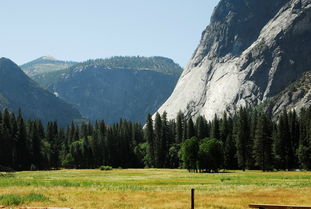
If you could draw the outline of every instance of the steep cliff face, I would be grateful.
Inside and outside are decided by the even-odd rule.
[[[298,112],[302,109],[301,108],[307,107],[311,105],[311,71],[306,73],[302,76],[302,77],[293,83],[274,97],[268,100],[264,105],[264,110],[277,118],[283,111],[284,110],[288,111],[291,110],[296,110],[294,111]]]
[[[233,112],[240,106],[255,106],[260,104],[268,98],[275,96],[290,84],[301,77],[303,73],[311,69],[311,0],[236,0],[221,0],[219,4],[215,9],[210,24],[203,33],[201,41],[189,63],[180,78],[173,93],[158,111],[161,113],[167,111],[169,120],[175,117],[179,111],[183,111],[189,116],[205,115],[206,119],[210,119],[216,114],[221,114],[225,111],[229,113]]]

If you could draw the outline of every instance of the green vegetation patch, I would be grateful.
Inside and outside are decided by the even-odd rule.
[[[30,193],[29,195],[23,196],[15,194],[6,194],[0,195],[0,204],[3,205],[7,206],[14,205],[20,205],[24,203],[37,202],[43,202],[50,201],[48,197],[44,196],[43,194],[35,193]]]

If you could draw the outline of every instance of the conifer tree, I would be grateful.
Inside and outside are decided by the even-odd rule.
[[[288,112],[284,111],[279,120],[277,126],[277,132],[273,148],[274,148],[274,152],[276,163],[276,167],[279,169],[289,169],[289,162],[290,136],[288,122],[288,118],[287,113]]]
[[[30,121],[29,124],[29,138],[31,142],[31,151],[32,155],[31,163],[32,161],[31,169],[36,169],[34,170],[42,169],[43,166],[41,165],[42,159],[42,142],[38,134],[38,129],[35,123],[35,121]]]
[[[234,140],[231,134],[229,134],[226,139],[224,147],[224,168],[229,169],[237,169],[237,163],[236,152],[236,148]]]
[[[154,167],[155,165],[155,137],[154,133],[153,124],[152,116],[149,114],[148,114],[146,126],[145,131],[145,137],[148,144],[147,151],[148,156],[147,157],[147,162],[149,167]]]
[[[177,143],[181,143],[183,141],[183,137],[184,121],[184,116],[182,112],[180,112],[182,111],[178,112],[176,120],[176,135],[175,142]]]
[[[26,170],[30,167],[29,160],[30,162],[29,155],[29,148],[27,144],[27,134],[25,125],[24,120],[22,116],[21,110],[20,109],[17,118],[17,123],[16,144],[16,148],[15,169],[18,170]]]
[[[254,143],[253,154],[255,161],[255,165],[259,167],[264,171],[271,170],[272,166],[272,126],[269,120],[264,114],[260,114],[257,120],[255,132],[255,139]]]
[[[215,114],[214,118],[211,124],[211,129],[210,138],[219,139],[220,139],[220,122],[216,114]]]
[[[0,164],[6,167],[12,167],[12,144],[12,136],[10,118],[10,114],[8,110],[9,109],[5,109],[3,115],[2,123],[1,128],[2,136],[0,140],[1,140],[1,143],[2,151],[0,155],[1,160]]]
[[[163,137],[163,130],[162,121],[161,117],[159,113],[157,113],[155,117],[155,129],[154,127],[155,138],[154,142],[155,146],[155,167],[160,168],[161,166],[162,149]]]
[[[191,117],[188,119],[187,128],[187,135],[186,133],[187,139],[194,137],[195,135],[196,137],[196,133],[193,121]]]
[[[248,117],[246,109],[242,108],[239,109],[238,115],[236,119],[235,132],[235,138],[237,150],[238,165],[244,172],[247,167],[248,158],[250,150],[249,149],[249,125]]]
[[[200,139],[202,139],[208,137],[208,128],[206,119],[202,116],[198,116],[197,120],[196,121],[196,132],[197,130],[196,136]]]

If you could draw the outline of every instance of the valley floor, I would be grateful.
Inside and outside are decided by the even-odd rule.
[[[195,199],[196,209],[211,208],[216,208],[220,209],[229,208],[247,208],[249,203],[291,204],[294,205],[311,205],[311,172],[268,172],[264,173],[260,171],[231,171],[227,173],[209,174],[203,174],[189,173],[185,170],[153,169],[118,169],[110,171],[90,170],[68,170],[50,171],[18,172],[10,177],[0,177],[0,205],[7,204],[13,204],[13,207],[17,208],[16,204],[21,204],[18,206],[46,206],[69,207],[76,209],[107,209],[124,208],[143,209],[151,208],[158,209],[163,208],[178,209],[190,208],[190,192],[191,188],[195,188]],[[31,195],[40,198],[31,198],[20,202],[12,200],[12,195],[16,197],[25,197]]]

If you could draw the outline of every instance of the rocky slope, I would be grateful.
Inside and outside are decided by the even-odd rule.
[[[276,116],[277,117],[281,114],[283,110],[294,110],[298,112],[300,111],[300,109],[311,105],[311,71],[306,73],[302,76],[302,77],[290,85],[276,96],[266,101],[264,105],[264,110],[272,115]]]
[[[53,120],[57,120],[61,125],[69,124],[73,120],[82,118],[78,110],[71,105],[61,100],[48,91],[41,88],[37,84],[24,74],[22,70],[14,63],[10,60],[5,58],[0,58],[0,111],[7,107],[10,111],[17,112],[20,107],[24,116],[27,118],[33,118],[40,119],[45,122]]]
[[[68,102],[76,105],[83,116],[93,121],[103,119],[108,123],[112,123],[117,121],[121,118],[123,118],[138,122],[144,122],[148,113],[153,113],[168,97],[172,92],[175,85],[182,70],[178,65],[168,58],[158,57],[115,57],[108,59],[90,60],[86,62],[76,65],[54,77],[54,81],[49,83],[48,89],[56,95]]]
[[[229,113],[233,112],[240,106],[255,106],[261,104],[269,98],[275,96],[303,75],[303,73],[311,69],[311,0],[234,0],[221,0],[215,9],[210,24],[203,32],[201,41],[189,63],[183,72],[171,96],[161,107],[158,111],[161,113],[167,111],[169,119],[175,118],[180,110],[193,117],[204,114],[207,119],[211,119],[216,114],[221,114],[225,111]]]

